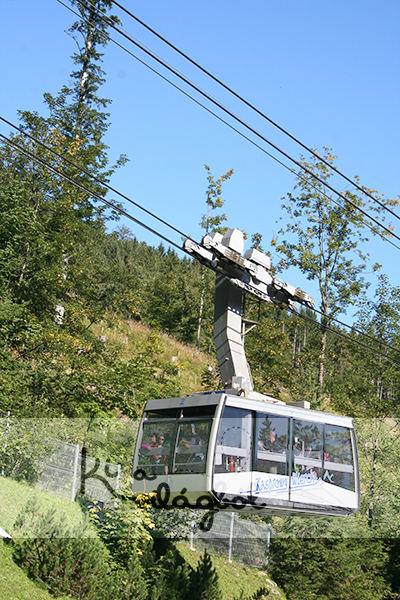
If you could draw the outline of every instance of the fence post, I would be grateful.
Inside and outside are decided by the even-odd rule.
[[[267,539],[266,558],[266,570],[267,570],[269,565],[270,545],[270,540],[271,536],[272,526],[273,525],[269,524],[267,526]]]
[[[71,494],[71,501],[74,502],[75,500],[76,491],[77,479],[77,475],[79,460],[79,445],[78,443],[75,447],[74,467],[73,470],[73,478]]]
[[[5,440],[4,442],[3,449],[4,459],[5,461],[5,456],[7,445],[7,439],[9,427],[9,425],[10,411],[6,411],[6,413],[3,413],[1,414],[5,414],[7,418],[6,423],[6,427],[4,433]],[[4,467],[4,463],[3,461],[1,474],[4,478],[5,474]]]
[[[119,483],[121,475],[121,466],[119,463],[117,466],[117,474],[115,488],[115,492],[114,507],[115,509],[118,505],[118,502],[117,497],[119,490]]]
[[[191,525],[190,544],[190,549],[191,551],[195,551],[194,544],[193,545],[194,539],[194,524],[195,526],[194,516],[195,514],[193,509],[192,512],[192,518]]]
[[[232,511],[231,516],[230,532],[229,549],[229,554],[228,556],[229,562],[232,562],[232,555],[233,535],[234,521],[235,513],[233,512]]]

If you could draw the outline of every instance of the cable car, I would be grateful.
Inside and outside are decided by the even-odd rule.
[[[176,398],[150,401],[146,404],[138,436],[134,461],[134,478],[133,491],[143,493],[158,492],[162,506],[242,510],[246,512],[271,512],[282,514],[350,515],[359,509],[359,489],[357,451],[353,422],[350,418],[311,410],[273,400],[259,400],[254,393],[245,398],[224,391]]]
[[[307,402],[288,404],[254,391],[250,369],[244,353],[245,320],[243,312],[243,293],[251,294],[260,301],[273,302],[284,308],[292,308],[296,301],[313,308],[314,298],[271,275],[269,257],[252,248],[243,255],[243,233],[237,229],[227,231],[224,236],[216,233],[205,236],[200,246],[187,239],[183,247],[203,264],[216,271],[214,339],[224,390],[220,392],[197,393],[179,398],[147,401],[136,443],[133,472],[133,493],[156,492],[158,506],[242,510],[246,512],[270,512],[285,514],[351,515],[359,509],[359,487],[357,449],[353,421],[347,417],[310,410]]]

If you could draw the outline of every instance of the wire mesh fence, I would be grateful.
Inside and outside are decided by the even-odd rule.
[[[73,444],[55,441],[55,449],[52,455],[37,462],[37,467],[39,475],[35,487],[42,490],[67,499],[75,500],[77,493],[79,493],[104,504],[108,504],[112,502],[118,489],[119,480],[121,475],[121,466],[106,462],[86,455],[85,449]]]
[[[240,516],[238,512],[218,511],[207,511],[192,509],[155,509],[153,514],[156,528],[155,535],[159,537],[164,537],[176,541],[188,541],[192,550],[201,550],[206,549],[211,554],[217,554],[246,565],[261,568],[265,568],[268,562],[270,539],[272,529],[270,525],[262,522],[254,522]]]
[[[82,494],[93,500],[99,501],[103,503],[111,503],[117,490],[121,474],[121,466],[88,455],[84,446],[63,441],[46,436],[46,431],[50,430],[49,423],[44,420],[34,421],[30,419],[12,419],[8,413],[0,416],[0,430],[2,437],[0,460],[2,475],[28,482],[33,487],[50,493],[54,495],[74,501],[78,493]]]
[[[224,556],[231,560],[255,567],[264,568],[268,562],[269,549],[271,530],[271,526],[267,524],[254,522],[241,518],[238,513],[221,511],[214,514],[212,526],[209,530],[203,529],[199,527],[194,531],[191,537],[191,547],[199,546],[206,549],[211,554],[213,553]]]
[[[80,494],[101,505],[112,505],[118,492],[119,482],[122,476],[121,465],[108,462],[88,455],[85,448],[80,445],[45,436],[50,429],[44,420],[39,423],[29,419],[20,420],[11,418],[9,413],[0,414],[0,462],[2,475],[24,480],[35,488],[72,501]],[[201,510],[183,509],[166,510],[154,509],[154,518],[158,535],[172,539],[190,541],[191,549],[207,549],[210,554],[217,554],[247,565],[264,568],[268,562],[269,544],[271,529],[269,525],[240,518],[240,514],[224,511],[211,511],[207,513]],[[208,526],[204,527],[205,518]]]

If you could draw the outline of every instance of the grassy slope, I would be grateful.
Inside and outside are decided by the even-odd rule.
[[[56,508],[57,512],[63,513],[70,524],[76,524],[81,520],[82,515],[78,505],[35,490],[26,485],[22,484],[10,479],[0,477],[0,526],[12,536],[16,535],[13,526],[18,514],[25,505],[29,498],[36,496],[44,509]],[[0,539],[0,599],[5,600],[49,600],[54,597],[29,579],[25,572],[15,564],[12,558],[12,542]],[[61,595],[60,600],[67,597]]]
[[[228,559],[222,556],[212,555],[213,564],[217,571],[222,594],[221,600],[230,600],[239,599],[242,591],[246,599],[256,592],[259,588],[264,587],[271,591],[268,597],[284,600],[285,596],[275,583],[270,580],[265,572],[258,569],[240,565],[234,562],[230,563]],[[195,569],[199,558],[203,550],[191,551],[188,544],[178,543],[177,548],[185,560]]]
[[[211,365],[216,365],[216,358],[201,352],[196,352],[195,347],[180,342],[176,340],[171,336],[162,332],[156,332],[144,323],[132,321],[121,321],[119,327],[108,328],[104,323],[92,327],[98,335],[104,335],[108,341],[124,345],[126,350],[122,349],[121,356],[128,356],[130,351],[131,344],[133,340],[141,342],[145,342],[152,335],[156,335],[159,346],[159,350],[154,357],[157,361],[164,363],[172,362],[172,358],[175,357],[175,363],[179,368],[181,388],[183,393],[192,393],[198,391],[202,391],[201,377],[204,370]]]
[[[82,514],[78,504],[51,495],[34,489],[25,484],[19,483],[12,479],[0,477],[0,526],[13,537],[15,533],[13,526],[17,516],[29,499],[36,496],[42,508],[46,510],[54,507],[60,513],[64,513],[67,523],[70,525],[78,524],[82,518]]]

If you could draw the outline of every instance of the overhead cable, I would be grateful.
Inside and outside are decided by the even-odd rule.
[[[90,7],[93,12],[108,25],[152,58],[218,107],[258,137],[292,162],[299,168],[343,200],[347,204],[362,214],[376,225],[384,230],[386,233],[400,241],[400,237],[391,230],[368,213],[309,169],[300,162],[295,159],[241,118],[200,87],[185,76],[151,50],[128,34],[121,30],[111,21],[101,13],[95,11]],[[171,83],[168,79],[161,75],[139,58],[113,39],[107,34],[105,34],[108,39],[116,44],[143,64],[159,75],[165,80]],[[62,0],[56,0],[69,10],[87,22],[86,19],[62,2]],[[90,8],[81,0],[75,1],[86,8]],[[181,91],[179,87],[174,84],[171,84]]]
[[[98,183],[111,191],[160,222],[185,238],[189,238],[191,237],[184,233],[153,213],[134,201],[130,198],[95,176],[84,168],[76,164],[65,156],[58,153],[49,146],[1,116],[0,119],[2,121],[33,141],[52,153],[54,155],[81,171]]]
[[[394,351],[398,354],[400,354],[400,350],[398,350],[392,346],[380,340],[378,340],[374,337],[364,332],[357,328],[353,325],[349,325],[335,318],[330,317],[323,314],[323,312],[313,307],[313,311],[326,318],[331,322],[337,323],[339,325],[346,328],[350,329],[359,335],[361,335],[366,338],[387,348]],[[325,325],[319,324],[321,327],[325,327]]]
[[[118,2],[113,0],[113,4],[117,6],[128,15],[153,34],[188,61],[205,74],[234,96],[268,122],[278,129],[312,155],[323,163],[329,168],[379,205],[383,209],[392,214],[395,218],[400,220],[400,216],[391,209],[383,204],[362,186],[348,177],[332,165],[315,151],[304,144],[297,138],[240,95],[227,85],[165,38]],[[121,25],[118,26],[123,29]]]
[[[312,323],[316,326],[338,336],[345,340],[349,343],[356,345],[369,352],[378,356],[381,356],[399,365],[400,365],[400,360],[397,359],[385,353],[375,349],[368,345],[364,344],[358,340],[355,340],[348,335],[330,327],[325,325],[322,325],[303,313],[296,311],[295,309],[289,308],[290,311],[297,316]],[[370,338],[379,344],[381,342],[374,338]],[[391,349],[396,350],[390,346],[388,347]]]
[[[182,247],[160,233],[134,217],[120,207],[107,200],[99,194],[91,190],[81,183],[51,165],[46,161],[40,158],[17,143],[0,133],[0,137],[8,144],[43,166],[57,175],[61,177],[88,194],[97,200],[102,202],[112,209],[118,212],[122,215],[131,220],[153,234],[159,237],[164,241],[182,251]]]

